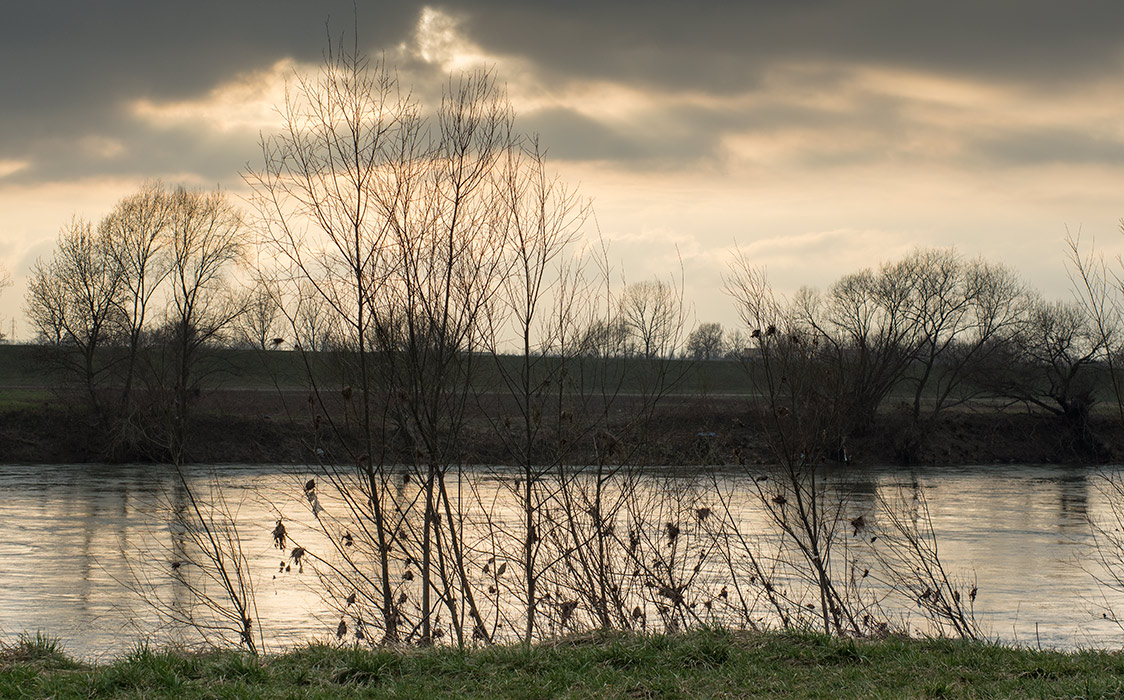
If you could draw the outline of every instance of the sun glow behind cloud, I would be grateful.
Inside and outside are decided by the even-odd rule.
[[[447,72],[460,72],[482,67],[490,67],[500,62],[499,57],[487,54],[482,48],[468,40],[459,30],[459,22],[455,17],[432,7],[423,7],[421,11],[414,35],[414,46],[402,46],[405,50],[413,53],[424,62],[437,65]]]
[[[282,125],[279,110],[285,103],[287,87],[302,79],[314,75],[320,67],[285,58],[262,70],[241,73],[195,98],[163,101],[147,97],[134,99],[128,105],[128,112],[135,118],[156,129],[187,129],[225,133],[241,131],[270,133]],[[507,69],[518,74],[516,60],[488,53],[459,33],[457,18],[429,7],[422,9],[411,41],[401,44],[386,57],[393,68],[401,72],[406,89],[423,88],[410,83],[414,77],[411,64],[418,61],[439,69],[445,76],[478,69],[495,70],[505,79]]]
[[[132,115],[151,126],[162,129],[177,128],[189,128],[221,132],[272,130],[279,126],[278,106],[284,105],[287,82],[309,69],[287,58],[275,63],[267,69],[238,75],[234,79],[216,86],[205,95],[195,99],[159,102],[150,98],[135,99],[129,106]]]
[[[26,160],[6,159],[0,159],[0,179],[21,171],[30,166],[30,161]]]

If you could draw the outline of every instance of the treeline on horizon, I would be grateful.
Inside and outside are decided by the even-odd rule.
[[[482,189],[500,201],[472,205],[502,219],[484,224],[487,240],[475,239],[481,223],[436,232],[438,220],[411,231],[404,221],[398,241],[357,228],[357,238],[316,249],[268,234],[270,224],[289,231],[283,218],[248,221],[222,194],[150,184],[124,199],[98,224],[75,219],[61,231],[54,255],[34,266],[26,300],[42,368],[75,393],[107,431],[106,459],[155,455],[168,459],[184,449],[193,406],[206,389],[222,387],[225,367],[213,351],[220,348],[291,349],[306,357],[302,370],[307,386],[370,392],[394,435],[410,434],[416,395],[443,401],[484,386],[471,377],[484,373],[487,390],[522,394],[520,412],[571,416],[583,406],[531,406],[558,379],[554,392],[584,398],[586,411],[595,393],[602,413],[615,394],[640,392],[653,402],[669,390],[683,391],[684,362],[726,359],[742,362],[748,383],[762,396],[816,406],[833,414],[826,453],[839,458],[849,435],[869,429],[890,398],[908,412],[920,442],[928,422],[955,405],[996,409],[1016,405],[1056,416],[1096,458],[1101,448],[1088,423],[1097,401],[1118,404],[1119,321],[1103,268],[1068,241],[1083,295],[1070,302],[1045,301],[1005,265],[964,257],[953,249],[919,248],[905,257],[843,276],[824,290],[802,289],[790,300],[774,296],[763,270],[741,255],[732,259],[724,285],[743,323],[731,331],[716,323],[700,323],[686,333],[687,312],[676,280],[645,280],[614,289],[604,261],[576,248],[587,210],[544,174],[541,156],[528,157],[520,140],[500,150],[518,149],[518,167],[494,155]],[[523,209],[536,207],[540,220],[528,225]],[[554,210],[553,229],[542,217]]]

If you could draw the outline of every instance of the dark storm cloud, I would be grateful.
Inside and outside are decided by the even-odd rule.
[[[282,0],[194,1],[187,3],[114,0],[95,2],[74,0],[8,4],[0,24],[0,101],[0,158],[33,157],[40,165],[25,177],[44,176],[61,164],[51,152],[84,135],[136,139],[139,126],[124,113],[125,102],[136,98],[179,99],[200,95],[237,73],[265,68],[285,57],[316,62],[326,47],[328,29],[335,35],[352,28],[354,14],[351,0],[320,2]],[[376,8],[359,7],[360,38],[369,45],[391,44],[407,33],[416,20],[417,6],[410,2],[392,2]],[[70,163],[81,171],[83,158],[70,147]]]
[[[139,93],[155,97],[176,97],[200,93],[235,71],[264,67],[285,56],[316,60],[325,49],[326,22],[334,35],[353,25],[353,3],[336,0],[315,3],[295,0],[240,0],[233,2],[205,0],[182,3],[117,0],[100,1],[74,0],[11,4],[0,27],[0,57],[6,65],[0,83],[9,99],[6,111],[38,110],[42,106],[82,103],[99,98]],[[365,8],[359,8],[360,33],[364,43],[379,45],[398,40],[416,21],[417,6],[410,2],[394,2],[378,9],[376,22]]]
[[[1118,165],[1124,163],[1124,142],[1076,131],[1057,129],[1041,129],[998,134],[980,138],[970,143],[969,148],[974,157],[985,164],[995,164],[1033,166],[1067,163],[1073,164]]]
[[[519,126],[529,132],[550,134],[551,142],[547,146],[550,157],[568,160],[631,160],[652,155],[650,149],[637,142],[635,135],[610,127],[574,111],[562,108],[541,110],[520,118]]]
[[[779,60],[809,60],[890,64],[925,70],[1028,82],[1083,79],[1120,70],[1124,5],[1114,0],[1060,4],[1054,0],[955,0],[925,3],[892,0],[777,0],[733,3],[714,0],[690,3],[656,0],[637,5],[590,0],[543,4],[504,0],[473,0],[442,5],[464,17],[464,31],[493,50],[527,56],[554,70],[559,78],[609,78],[645,84],[739,92],[759,76],[764,67]]]
[[[627,167],[650,169],[674,168],[690,163],[711,160],[719,155],[720,137],[726,130],[743,123],[744,118],[737,118],[727,112],[687,107],[672,106],[661,112],[658,125],[642,121],[624,126],[609,125],[567,108],[542,109],[519,117],[518,124],[520,131],[550,136],[544,143],[552,160],[612,161]]]
[[[75,150],[74,143],[65,139],[50,139],[39,144],[34,166],[5,178],[4,183],[29,184],[44,181],[64,181],[96,176],[147,177],[170,174],[191,176],[205,186],[223,185],[228,187],[238,183],[238,174],[246,164],[261,159],[260,145],[244,132],[204,133],[190,129],[138,129],[129,134],[125,153],[117,157],[105,158]]]
[[[618,166],[635,169],[666,169],[721,161],[724,155],[724,138],[730,134],[773,133],[784,130],[826,133],[833,131],[876,136],[885,141],[885,147],[871,152],[867,142],[852,143],[850,148],[837,148],[829,153],[818,153],[813,146],[808,152],[790,154],[794,162],[810,166],[844,166],[893,157],[894,143],[906,141],[912,126],[902,114],[903,101],[878,95],[861,101],[847,111],[763,99],[750,106],[708,106],[687,102],[664,105],[650,122],[643,119],[621,126],[609,124],[566,108],[550,108],[519,116],[520,130],[548,136],[549,157],[553,160],[615,161]]]
[[[1040,129],[1013,129],[1008,134],[978,133],[971,123],[972,104],[957,106],[968,125],[940,124],[938,117],[917,121],[916,108],[928,95],[883,93],[867,85],[856,95],[846,95],[855,68],[882,68],[981,84],[986,87],[1042,95],[1064,92],[1080,95],[1080,86],[1106,81],[1120,84],[1124,69],[1124,3],[1112,0],[1060,4],[1053,0],[948,0],[934,4],[891,0],[776,0],[734,3],[709,0],[688,4],[667,0],[636,4],[583,0],[560,3],[529,3],[516,0],[470,0],[437,4],[460,21],[458,31],[493,55],[518,57],[527,62],[542,83],[563,88],[587,81],[603,81],[664,95],[657,127],[639,123],[623,126],[559,109],[524,119],[522,125],[542,131],[557,159],[612,159],[627,167],[647,168],[721,159],[724,136],[801,129],[840,134],[838,145],[794,154],[792,162],[812,167],[841,167],[881,162],[948,158],[963,165],[1017,166],[1066,160],[1071,152],[1076,162],[1118,162],[1124,143],[1081,135],[1081,124]],[[927,150],[928,130],[965,142],[944,152]],[[787,98],[801,94],[825,94],[843,98],[844,104],[815,104]],[[689,98],[697,93],[730,100],[725,104],[699,105]],[[778,76],[778,71],[793,66],[805,68]],[[758,98],[746,105],[736,98],[748,95]]]
[[[652,0],[641,5],[588,0],[542,3],[508,0],[468,0],[430,3],[459,20],[458,32],[492,57],[517,59],[530,75],[499,75],[514,82],[527,77],[549,92],[599,80],[662,96],[650,123],[623,124],[563,105],[522,115],[521,128],[541,132],[555,159],[614,160],[627,167],[658,167],[719,158],[725,135],[782,128],[858,128],[891,140],[911,130],[902,115],[910,97],[870,95],[843,110],[770,100],[741,105],[735,98],[761,91],[783,92],[774,72],[779,65],[814,64],[817,70],[785,77],[799,91],[835,90],[853,66],[884,66],[1044,91],[1118,76],[1123,66],[1124,4],[1117,1],[1058,3],[1054,0],[956,0],[937,3],[904,3],[897,0],[779,0],[733,3],[714,0],[692,3]],[[132,100],[174,101],[198,97],[240,73],[267,68],[283,58],[316,62],[324,52],[328,16],[333,36],[350,29],[357,13],[363,47],[371,51],[390,50],[412,39],[423,2],[347,0],[202,0],[188,3],[66,0],[9,4],[0,23],[0,160],[29,160],[33,164],[5,181],[37,181],[104,173],[194,172],[203,179],[228,179],[256,150],[244,135],[209,134],[187,128],[159,130],[127,111]],[[1014,164],[1065,156],[1071,145],[1079,158],[1116,158],[1117,145],[1017,132],[999,136],[977,135],[981,157]],[[84,138],[122,143],[122,152],[109,159],[76,147]],[[857,151],[811,158],[823,164],[863,159]],[[703,106],[676,95],[706,94],[731,102]]]

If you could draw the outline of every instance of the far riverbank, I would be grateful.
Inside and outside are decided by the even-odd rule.
[[[1085,427],[1077,431],[1056,415],[1017,409],[948,410],[918,425],[913,422],[905,405],[884,410],[871,428],[851,436],[829,459],[851,465],[953,465],[1007,463],[1075,464],[1110,463],[1124,458],[1124,430],[1115,416],[1096,412]],[[319,410],[310,410],[307,391],[228,389],[208,392],[201,398],[189,432],[188,459],[193,462],[263,464],[315,462],[319,459],[347,460],[347,417],[342,410],[334,417],[338,430],[317,429]],[[636,414],[643,407],[640,398],[618,397],[608,410],[611,438],[627,446],[627,462],[635,465],[730,466],[766,464],[776,461],[763,431],[769,416],[762,414],[759,404],[744,396],[673,395],[662,398],[649,417],[637,425]],[[106,462],[106,437],[97,420],[66,394],[39,389],[7,390],[8,401],[0,409],[0,464]],[[509,453],[494,426],[510,409],[473,405],[460,440],[466,463],[509,464]],[[605,433],[585,435],[568,448],[571,463],[595,463],[606,440]],[[117,461],[160,463],[168,458],[155,449],[140,449],[117,456]],[[411,456],[402,443],[392,441],[379,447],[386,462],[408,462]]]

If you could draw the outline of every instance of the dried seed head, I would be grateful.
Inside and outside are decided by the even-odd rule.
[[[680,533],[680,527],[676,524],[668,521],[665,525],[666,534],[669,542],[670,543],[674,542],[677,537]]]

